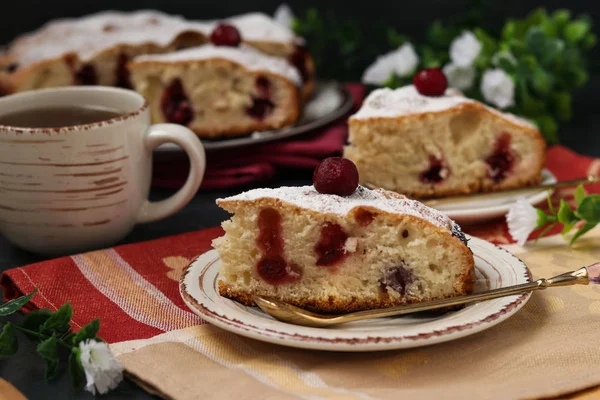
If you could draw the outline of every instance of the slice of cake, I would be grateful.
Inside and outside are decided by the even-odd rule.
[[[360,173],[361,184],[393,190],[414,198],[437,197],[513,188],[540,183],[545,154],[545,143],[539,131],[530,123],[511,114],[501,112],[474,100],[469,99],[452,90],[446,90],[441,96],[425,96],[412,85],[393,90],[385,88],[373,91],[367,98],[360,110],[349,119],[349,144],[344,151],[344,156],[355,162]]]
[[[349,196],[321,193],[312,186],[252,190],[229,198],[217,200],[218,205],[235,215],[223,224],[225,235],[214,240],[213,245],[221,257],[219,288],[221,295],[251,306],[255,294],[272,296],[300,307],[323,312],[356,311],[439,299],[470,293],[474,282],[474,258],[458,225],[441,213],[396,193],[380,189],[372,191],[360,186]],[[337,183],[321,182],[317,179],[314,184],[321,190]],[[348,179],[337,179],[346,189]]]
[[[76,18],[50,21],[36,31],[23,35],[12,42],[0,58],[0,95],[35,89],[71,85],[98,85],[131,87],[126,64],[137,55],[164,53],[205,44],[220,23],[219,21],[190,21],[180,17],[149,10],[132,12],[107,11]],[[302,89],[305,96],[309,96],[314,85],[315,73],[312,59],[304,47],[302,39],[295,36],[292,31],[278,24],[268,16],[260,13],[251,13],[232,17],[226,20],[238,28],[245,43],[266,53],[286,60],[297,67],[304,79]]]
[[[256,131],[280,128],[294,123],[299,115],[299,91],[302,81],[298,71],[285,60],[267,55],[246,45],[235,47],[208,44],[167,54],[139,56],[129,66],[134,88],[149,100],[154,123],[169,122],[187,126],[202,138],[214,138],[241,135]]]

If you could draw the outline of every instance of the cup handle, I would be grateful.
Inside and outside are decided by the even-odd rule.
[[[171,215],[183,208],[193,197],[200,186],[204,175],[206,164],[206,160],[204,148],[197,136],[189,129],[176,124],[165,124],[153,124],[149,129],[144,139],[144,144],[147,151],[151,152],[160,145],[166,143],[174,143],[180,146],[188,155],[190,162],[190,170],[186,182],[177,192],[167,199],[156,202],[145,201],[140,210],[137,219],[137,223],[146,223],[158,220]]]

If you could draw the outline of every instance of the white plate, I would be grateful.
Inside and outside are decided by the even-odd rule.
[[[343,116],[352,108],[353,99],[349,91],[341,83],[331,82],[317,82],[313,96],[306,104],[298,121],[292,126],[270,131],[257,132],[244,136],[232,138],[213,140],[201,139],[205,149],[208,151],[242,147],[269,142],[304,134],[310,133],[329,124]],[[155,150],[158,152],[182,152],[181,148],[173,144],[168,143],[160,146]]]
[[[518,195],[508,195],[504,197],[489,199],[482,199],[470,201],[466,201],[454,204],[441,204],[433,207],[443,212],[452,219],[463,224],[479,222],[496,218],[506,215],[511,205],[515,202],[518,197],[525,197],[531,205],[536,205],[545,201],[547,197],[547,191],[538,191],[536,192],[525,193]],[[552,184],[557,182],[556,177],[548,170],[544,169],[542,172],[542,184]]]
[[[319,350],[356,352],[389,350],[425,346],[457,339],[485,330],[505,320],[518,311],[530,297],[530,293],[496,299],[469,305],[458,311],[434,314],[424,314],[393,318],[382,318],[355,322],[328,328],[316,328],[304,327],[277,321],[256,307],[248,307],[219,295],[217,286],[220,261],[218,252],[211,250],[198,257],[183,273],[180,283],[180,293],[191,310],[207,321],[223,329],[254,339],[286,346]],[[477,238],[470,238],[469,244],[475,255],[477,279],[474,291],[480,291],[530,282],[531,274],[523,262],[504,249]]]

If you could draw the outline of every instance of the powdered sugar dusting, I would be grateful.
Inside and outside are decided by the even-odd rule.
[[[277,57],[269,56],[245,45],[237,47],[217,46],[210,44],[197,47],[185,49],[171,53],[147,55],[140,56],[135,58],[134,62],[156,61],[165,63],[185,61],[215,59],[225,59],[241,65],[252,71],[265,71],[281,75],[292,81],[298,85],[301,85],[302,79],[296,68],[283,59]]]
[[[263,13],[254,12],[231,17],[224,20],[226,22],[231,24],[237,28],[244,40],[255,41],[263,41],[285,43],[303,43],[303,39],[296,37],[294,33],[286,27],[279,24],[271,17]],[[218,20],[208,22],[209,29],[212,30],[216,24],[221,21]]]
[[[413,85],[408,85],[397,89],[383,88],[375,90],[366,98],[360,110],[349,118],[356,120],[374,118],[396,117],[415,114],[441,112],[466,103],[475,103],[477,102],[464,96],[459,92],[449,88],[443,96],[425,96],[419,93]],[[534,127],[531,123],[512,114],[504,113],[490,107],[483,105],[490,111],[512,122],[523,126]]]
[[[216,201],[252,201],[263,198],[274,198],[298,207],[322,213],[327,213],[345,216],[354,208],[363,206],[372,207],[382,211],[397,214],[405,214],[412,215],[425,220],[437,226],[451,231],[453,223],[446,215],[417,201],[409,199],[399,194],[381,189],[370,190],[361,186],[350,196],[344,197],[334,195],[322,194],[316,191],[313,186],[303,186],[301,187],[283,187],[272,189],[268,188],[251,190],[225,199],[220,199]]]
[[[179,34],[189,31],[205,35],[209,25],[205,23],[192,23],[179,16],[171,16],[157,11],[147,10],[142,10],[130,13],[111,11],[102,12],[75,19],[63,19],[51,21],[43,26],[39,30],[23,36],[16,40],[9,49],[9,55],[17,59],[22,66],[42,60],[58,57],[69,52],[76,53],[81,60],[87,61],[100,52],[117,45],[140,45],[146,43],[151,43],[161,46],[168,46]]]
[[[118,45],[140,45],[149,43],[164,47],[173,42],[176,37],[186,32],[193,32],[208,38],[218,21],[191,21],[176,15],[169,15],[155,10],[142,10],[133,12],[105,11],[78,18],[52,20],[37,30],[22,36],[13,42],[9,48],[8,55],[24,66],[40,61],[59,57],[69,53],[75,53],[83,62],[88,61],[100,52]],[[257,13],[248,13],[227,19],[239,29],[243,40],[291,43],[295,43],[299,41],[291,30],[279,25],[271,18],[265,14]]]

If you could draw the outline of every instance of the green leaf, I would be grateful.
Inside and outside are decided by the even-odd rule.
[[[516,22],[513,20],[508,19],[505,24],[502,31],[502,35],[501,35],[504,40],[508,40],[513,39],[516,37],[517,27]]]
[[[64,304],[43,323],[41,330],[42,332],[53,333],[51,332],[64,333],[69,331],[70,327],[69,323],[72,317],[73,311],[71,306],[68,302]]]
[[[528,48],[535,54],[541,54],[546,44],[546,37],[540,27],[534,26],[528,30],[525,39]]]
[[[561,231],[561,235],[565,236],[576,226],[572,224],[564,224],[563,226],[563,230]]]
[[[544,236],[552,229],[557,225],[557,222],[554,222],[546,227],[543,231],[542,230],[538,236],[537,235],[536,241]]]
[[[552,215],[556,215],[556,211],[554,206],[552,202],[552,191],[550,188],[547,192],[547,201],[548,207],[552,214]]]
[[[68,368],[69,374],[71,378],[72,385],[75,390],[81,390],[86,382],[85,372],[80,359],[81,353],[78,348],[74,348],[69,357],[68,364]]]
[[[539,25],[541,24],[548,18],[547,13],[545,9],[540,7],[532,11],[528,16],[525,21],[528,27],[529,26]]]
[[[536,228],[534,229],[538,229],[544,226],[548,222],[553,220],[553,217],[549,216],[546,214],[540,209],[536,208],[537,215],[538,215]]]
[[[594,228],[597,224],[598,223],[590,223],[588,222],[575,233],[570,242],[571,245],[580,237],[587,232]]]
[[[593,223],[597,224],[600,220],[600,194],[591,194],[583,199],[579,205],[575,214],[580,218],[585,220],[589,223]]]
[[[534,73],[532,83],[533,88],[540,94],[547,94],[551,91],[553,84],[553,80],[552,75],[548,73],[541,68],[538,68]]]
[[[574,198],[576,202],[577,205],[579,206],[584,199],[587,195],[583,185],[581,184],[575,189],[574,194]]]
[[[37,352],[41,355],[44,360],[46,364],[45,379],[48,381],[55,379],[58,375],[60,371],[59,369],[58,344],[56,336],[52,335],[51,337],[40,343],[37,347]]]
[[[565,48],[565,44],[563,40],[559,39],[551,39],[546,42],[542,50],[542,54],[540,54],[541,64],[548,66],[554,64],[557,60],[561,58]]]
[[[551,17],[555,25],[557,30],[561,33],[562,31],[571,18],[571,14],[569,10],[563,9],[559,9],[554,12]]]
[[[568,203],[563,199],[561,199],[559,209],[557,216],[558,222],[568,225],[573,225],[579,221],[579,218],[575,214]]]
[[[597,36],[593,33],[588,33],[584,38],[582,41],[582,45],[584,49],[588,50],[595,46],[597,40]]]
[[[12,300],[0,305],[0,316],[4,316],[12,314],[20,309],[29,302],[34,295],[37,291],[37,287],[29,294]]]
[[[2,332],[0,335],[0,357],[8,357],[13,355],[17,353],[18,347],[18,343],[15,328],[12,323],[9,322],[4,325]]]
[[[74,339],[76,335],[76,333],[71,331],[71,332],[62,336],[62,340],[66,343],[68,344],[72,344]]]
[[[100,328],[100,319],[94,319],[93,321],[81,328],[74,338],[72,343],[76,346],[82,341],[89,339],[94,339],[96,336]]]
[[[18,324],[24,328],[38,333],[42,325],[51,317],[53,313],[51,310],[45,308],[43,309],[35,310],[25,314],[23,320]]]
[[[584,20],[579,20],[568,23],[565,27],[564,30],[564,36],[566,41],[572,44],[574,44],[583,39],[590,30],[591,26],[589,22]]]

